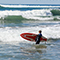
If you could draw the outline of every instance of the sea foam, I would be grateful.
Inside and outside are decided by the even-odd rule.
[[[13,10],[15,11],[10,10],[0,11],[0,18],[4,18],[3,19],[7,16],[12,16],[13,15],[17,16],[21,15],[23,18],[32,19],[45,20],[50,20],[54,18],[52,17],[46,17],[44,18],[40,16],[52,16],[52,12],[51,14],[50,10],[44,9],[40,10],[37,10],[25,11]]]

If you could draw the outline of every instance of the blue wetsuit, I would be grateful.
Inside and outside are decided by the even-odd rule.
[[[40,43],[40,38],[43,36],[41,35],[43,34],[39,33],[36,38],[35,40],[37,45],[38,44]]]

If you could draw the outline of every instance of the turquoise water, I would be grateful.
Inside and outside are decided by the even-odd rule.
[[[20,4],[22,5],[16,4],[0,4],[0,60],[60,60],[60,5],[58,4]],[[42,35],[46,37],[47,39],[46,45],[45,42],[42,42],[38,45],[35,44],[35,42],[32,42],[25,40],[22,38],[20,36],[21,33],[33,33],[38,34],[39,29],[40,30],[42,30]]]

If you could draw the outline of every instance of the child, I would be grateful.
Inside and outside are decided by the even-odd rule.
[[[42,36],[41,32],[43,31],[39,30],[39,34],[37,36],[35,40],[37,45],[38,44],[40,43],[40,39]]]

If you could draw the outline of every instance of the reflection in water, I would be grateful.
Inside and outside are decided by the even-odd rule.
[[[27,47],[29,48],[24,47],[26,48],[20,47],[20,48],[22,52],[23,55],[28,56],[35,54],[38,54],[36,53],[41,54],[46,52],[46,50],[47,46],[43,45],[34,45],[31,47]]]

